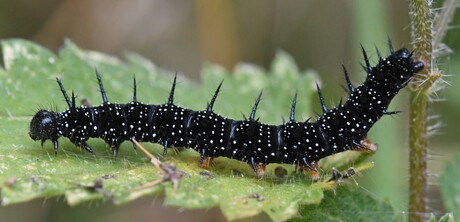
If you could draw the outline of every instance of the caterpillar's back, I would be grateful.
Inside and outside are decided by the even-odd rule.
[[[53,141],[55,153],[58,153],[58,137],[68,137],[72,143],[93,153],[93,149],[86,142],[90,137],[100,138],[107,141],[116,157],[121,142],[132,139],[133,140],[163,144],[165,156],[168,148],[172,146],[192,148],[201,154],[201,166],[205,167],[207,160],[221,156],[233,158],[250,163],[255,171],[269,163],[296,163],[312,171],[316,171],[316,161],[332,154],[352,149],[367,149],[366,135],[375,122],[385,115],[395,113],[386,111],[392,99],[408,82],[413,75],[423,69],[423,63],[413,60],[411,52],[404,48],[395,52],[390,44],[390,55],[385,58],[380,57],[377,66],[370,66],[366,53],[363,48],[367,77],[363,84],[357,87],[353,86],[344,67],[349,94],[347,102],[329,110],[325,105],[318,86],[318,90],[323,112],[316,122],[295,120],[296,94],[292,104],[289,122],[278,125],[269,125],[259,122],[255,116],[262,92],[259,95],[248,118],[243,120],[234,120],[216,114],[212,110],[222,84],[219,85],[206,110],[196,111],[174,105],[175,77],[168,100],[164,105],[144,104],[136,100],[136,83],[135,78],[133,101],[127,104],[111,104],[108,100],[99,73],[95,70],[103,100],[102,104],[96,107],[76,107],[74,94],[69,97],[60,80],[57,81],[68,105],[69,109],[63,112],[41,110],[36,113],[30,124],[30,137],[43,143],[47,140]]]

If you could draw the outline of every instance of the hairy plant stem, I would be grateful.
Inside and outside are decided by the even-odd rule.
[[[410,169],[409,190],[409,221],[413,222],[424,221],[424,219],[426,204],[427,166],[426,158],[427,152],[427,116],[428,102],[426,96],[417,92],[412,92],[411,95],[410,122],[410,128],[409,141],[410,145],[409,158]]]
[[[409,221],[414,222],[420,222],[425,220],[426,210],[427,167],[427,151],[428,139],[427,134],[429,97],[428,93],[433,81],[430,81],[430,74],[432,62],[432,26],[431,5],[430,0],[411,0],[410,8],[411,12],[413,45],[418,57],[425,65],[425,69],[412,80],[410,99],[410,121],[409,144],[410,148],[409,153],[410,175],[409,184]]]

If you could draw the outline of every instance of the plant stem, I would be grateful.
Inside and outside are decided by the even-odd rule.
[[[427,177],[427,149],[428,141],[427,134],[429,97],[428,93],[433,81],[430,81],[430,74],[432,61],[432,27],[431,4],[429,0],[411,0],[410,9],[412,24],[412,37],[414,46],[419,60],[423,61],[425,65],[425,69],[412,80],[410,100],[410,121],[409,144],[410,148],[409,153],[410,175],[409,184],[409,221],[414,222],[419,222],[424,221],[426,213],[426,199]]]
[[[427,150],[427,114],[428,102],[426,96],[418,93],[419,92],[411,92],[410,127],[409,142],[410,146],[409,157],[410,168],[409,191],[410,189],[409,198],[409,221],[413,222],[424,221],[424,215],[426,207],[426,202],[427,164],[426,160]]]

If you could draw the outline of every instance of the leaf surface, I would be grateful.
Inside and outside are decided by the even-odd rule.
[[[319,204],[324,197],[324,192],[335,187],[335,183],[325,180],[312,184],[308,176],[292,172],[294,167],[290,165],[269,164],[265,178],[256,178],[248,164],[226,158],[218,158],[207,172],[197,166],[199,156],[194,150],[175,151],[171,149],[162,161],[172,163],[187,175],[180,183],[178,190],[173,191],[170,183],[165,183],[146,189],[138,189],[142,185],[160,178],[159,172],[152,167],[148,158],[141,154],[136,154],[129,142],[123,144],[115,161],[108,147],[101,139],[90,139],[89,144],[94,148],[96,155],[89,154],[71,144],[67,138],[60,138],[60,152],[56,156],[49,141],[41,149],[40,142],[31,140],[28,134],[30,119],[38,109],[65,110],[66,105],[54,78],[60,77],[68,93],[75,92],[79,99],[87,99],[93,105],[98,105],[101,99],[94,72],[95,67],[101,73],[109,101],[113,103],[126,103],[132,100],[132,79],[135,73],[137,81],[137,97],[140,102],[158,104],[166,102],[173,78],[174,72],[158,68],[155,64],[136,54],[126,54],[123,60],[96,52],[82,50],[67,39],[58,56],[38,45],[21,39],[11,39],[1,41],[5,68],[0,71],[0,95],[2,103],[0,110],[0,173],[1,203],[5,205],[28,201],[35,198],[46,198],[64,195],[69,205],[75,205],[87,201],[102,200],[122,204],[146,195],[165,195],[166,204],[189,209],[219,207],[228,219],[246,218],[264,212],[275,221],[282,221],[298,215],[299,205]],[[284,52],[278,52],[269,71],[253,65],[239,64],[231,74],[220,66],[209,64],[205,65],[202,72],[202,84],[197,84],[179,75],[175,97],[178,105],[196,110],[204,110],[220,80],[224,80],[223,87],[215,105],[215,111],[228,118],[242,119],[241,112],[248,116],[253,103],[260,90],[264,88],[264,95],[257,114],[263,123],[280,124],[283,118],[288,120],[292,96],[298,91],[297,120],[305,120],[312,115],[310,100],[317,97],[313,86],[317,75],[312,72],[300,72],[292,58]],[[328,162],[325,172],[333,166],[348,166],[360,156],[355,152],[348,152]],[[158,157],[163,149],[157,144],[145,143],[146,147]],[[284,178],[277,177],[274,173],[275,167],[284,167],[288,173]],[[358,172],[373,167],[368,163],[354,165]],[[104,190],[94,190],[94,182],[102,179]],[[338,196],[328,198],[342,198]]]

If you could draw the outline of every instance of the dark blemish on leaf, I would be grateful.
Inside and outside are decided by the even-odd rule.
[[[101,178],[106,180],[109,179],[113,179],[111,178],[116,179],[117,177],[117,175],[111,174],[107,174],[105,176],[104,174]]]
[[[244,174],[242,172],[236,169],[232,169],[232,174],[236,176],[241,176]]]
[[[36,176],[35,175],[31,175],[29,178],[29,182],[33,183],[38,184],[38,180]]]
[[[258,194],[253,194],[249,197],[255,199],[260,202],[265,200],[266,199],[262,196]]]
[[[213,174],[209,171],[208,170],[204,170],[199,173],[201,176],[205,176],[209,178],[209,179],[213,179],[215,178]]]
[[[92,185],[87,185],[79,183],[71,183],[80,188],[82,188],[88,190],[88,191],[101,193],[104,197],[110,200],[111,200],[112,203],[115,203],[115,200],[113,195],[105,190],[103,187],[103,180],[101,179],[95,179]]]
[[[345,171],[344,178],[347,178],[352,176],[356,174],[356,172],[354,168],[350,167],[346,172]]]
[[[274,171],[276,176],[276,177],[280,178],[284,178],[287,174],[288,172],[284,167],[280,166],[279,166],[277,167],[276,167]]]

